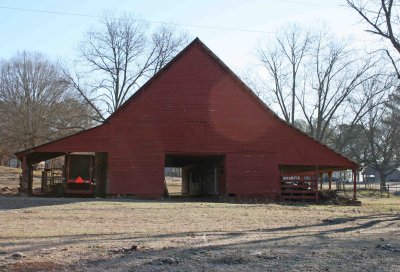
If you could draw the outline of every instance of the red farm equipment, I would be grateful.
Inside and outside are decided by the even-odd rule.
[[[64,194],[71,195],[94,195],[95,181],[94,174],[95,156],[92,154],[82,154],[67,154],[65,160],[65,169],[64,190]]]

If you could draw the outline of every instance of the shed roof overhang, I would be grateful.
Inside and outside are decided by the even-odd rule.
[[[15,153],[16,156],[21,162],[24,157],[31,163],[35,163],[57,157],[67,153],[78,152],[107,152],[108,148],[108,130],[107,124],[102,124],[102,125],[91,128],[62,138]]]
[[[313,172],[325,172],[327,173],[336,171],[351,170],[357,170],[360,166],[355,163],[351,165],[280,165],[280,172],[283,174],[305,174]]]

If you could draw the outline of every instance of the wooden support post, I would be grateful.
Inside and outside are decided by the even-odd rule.
[[[27,196],[32,194],[33,176],[33,168],[31,164],[25,155],[24,154],[22,161],[22,172],[20,181],[20,185],[19,192],[23,195]]]
[[[318,177],[319,176],[315,175],[315,179],[316,179],[314,184],[315,184],[316,203],[320,202],[319,201],[319,197],[318,184]]]
[[[22,161],[22,171],[20,180],[19,191],[21,194],[26,195],[28,194],[28,179],[27,164],[27,160],[26,156],[23,156]]]
[[[28,168],[28,195],[31,196],[33,192],[33,166],[29,161],[29,159],[27,164]]]
[[[96,153],[95,154],[95,171],[94,176],[96,180],[95,192],[95,196],[100,197],[105,197],[107,193],[108,177],[108,153],[102,152],[98,152]]]
[[[353,172],[354,178],[353,176],[354,181],[353,186],[353,199],[356,200],[357,198],[357,170],[354,170]]]
[[[329,191],[331,191],[332,176],[333,172],[332,174],[332,171],[330,171],[328,172],[329,186]]]
[[[278,169],[279,176],[278,177],[278,200],[281,201],[282,199],[282,190],[281,185],[282,187],[282,181],[283,177],[282,176],[282,171],[280,166]]]
[[[321,172],[320,174],[319,172],[320,186],[320,187],[321,192],[323,188],[323,172]]]

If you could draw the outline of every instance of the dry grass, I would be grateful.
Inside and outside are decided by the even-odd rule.
[[[189,271],[193,270],[236,271],[242,270],[265,271],[338,271],[399,271],[400,241],[398,234],[400,230],[400,199],[396,197],[385,199],[362,199],[364,205],[357,207],[343,207],[314,205],[244,204],[200,202],[146,201],[129,200],[67,199],[0,197],[1,232],[0,237],[0,270],[10,271],[77,270],[97,271],[101,270],[130,271]],[[126,253],[116,253],[111,250],[131,247],[136,244],[139,250]],[[26,256],[21,259],[9,258],[13,252],[21,252]],[[376,247],[389,243],[393,251]]]
[[[243,204],[208,202],[181,202],[172,200],[156,201],[142,201],[130,199],[25,198],[2,196],[0,202],[0,271],[140,271],[369,271],[400,271],[400,197],[381,198],[361,197],[362,205],[354,207],[348,206],[314,205],[298,203],[286,204]],[[14,252],[22,252],[24,258],[11,257]],[[133,245],[137,246],[136,250],[127,250]]]

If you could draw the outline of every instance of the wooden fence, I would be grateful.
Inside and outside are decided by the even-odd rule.
[[[281,191],[280,198],[283,200],[313,200],[318,202],[318,175],[281,175]]]

